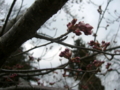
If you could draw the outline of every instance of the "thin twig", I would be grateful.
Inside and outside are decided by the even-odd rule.
[[[116,38],[120,29],[120,23],[119,26],[114,39],[113,40],[114,42]]]
[[[16,18],[17,18],[21,10],[23,3],[24,0],[22,0],[21,5],[16,16]]]
[[[53,42],[51,42],[38,46],[36,46],[26,51],[13,55],[10,57],[9,58],[9,59],[14,57],[20,55],[24,54],[32,50],[40,47],[45,46],[52,43]]]
[[[102,15],[101,18],[99,16],[100,19],[98,23],[97,29],[95,34],[97,35],[97,33],[99,29],[101,23],[104,17],[106,11],[108,7],[110,2],[112,1],[110,0],[109,0],[106,6],[105,10],[104,10]],[[96,37],[95,35],[94,41],[96,41]]]
[[[2,30],[0,34],[0,36],[2,36],[6,27],[7,23],[11,13],[12,13],[12,10],[15,4],[16,0],[14,0],[11,6],[9,11],[4,25],[3,26]]]

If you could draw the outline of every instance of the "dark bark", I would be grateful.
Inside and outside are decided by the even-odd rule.
[[[16,22],[14,26],[6,33],[0,38],[0,67],[1,67],[9,56],[18,48],[25,42],[31,38],[33,37],[36,32],[40,27],[41,26],[54,14],[69,0],[51,0],[53,1],[49,0],[36,0],[35,2],[20,19],[20,20]]]

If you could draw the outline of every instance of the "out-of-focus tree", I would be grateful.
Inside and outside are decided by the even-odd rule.
[[[8,75],[8,79],[14,82],[16,85],[16,86],[4,88],[0,88],[1,90],[8,89],[16,90],[23,89],[39,89],[50,90],[54,90],[57,88],[43,87],[44,81],[43,83],[39,82],[37,86],[32,85],[28,84],[20,85],[16,83],[14,79],[17,77],[23,77],[37,76],[41,75],[40,79],[41,78],[46,74],[48,74],[52,72],[57,73],[55,70],[61,69],[63,70],[62,75],[64,77],[68,77],[67,72],[73,71],[73,75],[75,71],[78,80],[81,76],[81,84],[80,88],[85,89],[94,88],[90,85],[86,85],[90,81],[93,76],[94,78],[96,73],[102,73],[100,70],[104,62],[99,60],[92,60],[98,58],[93,58],[93,56],[101,55],[106,56],[108,55],[112,57],[110,58],[105,57],[109,60],[109,61],[113,59],[113,57],[120,54],[112,52],[109,51],[113,50],[120,48],[120,46],[115,47],[111,48],[109,47],[110,43],[105,41],[99,42],[97,40],[97,34],[99,27],[100,29],[100,24],[104,16],[106,11],[109,4],[112,0],[108,0],[107,3],[105,10],[102,10],[101,5],[99,6],[98,7],[99,20],[98,25],[96,31],[93,35],[95,40],[89,41],[89,47],[84,46],[84,44],[80,46],[68,44],[66,42],[62,42],[67,39],[69,33],[73,32],[72,33],[77,35],[78,36],[82,34],[83,32],[86,37],[92,34],[93,26],[85,22],[79,21],[81,22],[77,22],[77,19],[73,19],[72,21],[67,24],[67,32],[55,38],[53,36],[52,38],[47,35],[37,32],[40,27],[52,16],[59,10],[60,10],[65,3],[70,0],[59,0],[61,1],[55,0],[36,0],[34,4],[27,10],[26,10],[25,14],[21,16],[19,20],[18,19],[12,27],[6,31],[5,30],[7,27],[7,23],[9,24],[8,20],[12,11],[12,9],[16,1],[17,0],[14,0],[11,6],[7,16],[4,24],[0,32],[0,68],[0,74],[1,78],[5,78],[3,77]],[[54,42],[71,48],[67,48],[59,54],[59,56],[68,60],[69,61],[64,64],[60,65],[54,68],[53,68],[51,64],[51,68],[47,68],[41,69],[42,68],[37,69],[25,70],[17,70],[3,69],[5,62],[9,62],[8,61],[9,58],[13,57],[13,54],[23,43],[27,41],[32,38],[43,39],[49,41],[48,43],[42,44],[40,46],[36,46],[26,51],[20,53],[14,56],[15,57],[17,56],[25,53],[36,48],[43,47],[48,45]],[[108,72],[112,70],[110,67],[111,63],[107,63],[106,68],[106,72]],[[72,52],[72,48],[77,48],[79,52],[79,53]],[[69,66],[73,68],[67,68],[68,65],[73,65],[71,64],[75,64],[79,67],[73,66]],[[36,60],[38,63],[41,62],[41,58],[37,58]],[[64,87],[70,90],[72,88],[67,85]],[[51,86],[57,82],[48,82]],[[30,56],[29,59],[31,60],[35,58]],[[80,53],[80,58],[76,55]],[[81,53],[79,50],[83,50],[82,51]],[[87,60],[91,60],[92,61],[87,61]],[[72,53],[74,54],[72,57]],[[13,76],[9,76],[10,74]],[[15,78],[13,79],[11,80],[11,78]],[[41,55],[44,56],[44,55],[45,54]],[[93,84],[96,85],[96,83]],[[79,0],[74,0],[77,1]],[[22,80],[21,78],[19,79]]]

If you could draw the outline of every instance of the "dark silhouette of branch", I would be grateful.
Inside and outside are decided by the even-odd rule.
[[[6,27],[7,23],[11,13],[16,1],[17,0],[14,0],[11,6],[6,19],[5,21],[5,25],[4,23],[1,33],[0,31],[0,36],[2,36]]]
[[[45,37],[36,33],[34,37],[47,40],[53,42],[57,42],[55,43],[61,44],[65,46],[71,47],[72,48],[76,48],[88,50],[97,52],[106,54],[111,55],[120,55],[120,54],[113,54],[102,51],[94,49],[88,48],[77,46],[76,46],[62,42],[58,40],[58,41],[52,38]],[[120,47],[116,47],[119,48],[120,48]]]

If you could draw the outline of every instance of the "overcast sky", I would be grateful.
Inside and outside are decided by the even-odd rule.
[[[24,6],[25,4],[28,8],[35,0],[24,0]],[[11,4],[13,1],[14,0],[5,0],[6,3]],[[17,3],[19,6],[22,0],[17,0],[16,4]]]

